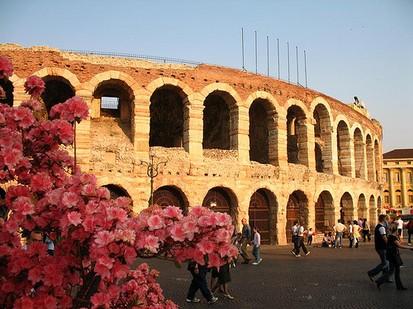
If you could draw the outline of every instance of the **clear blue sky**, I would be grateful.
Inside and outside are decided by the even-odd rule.
[[[240,0],[177,1],[87,0],[41,0],[33,1],[13,0],[5,1],[1,0],[0,41],[18,43],[24,46],[45,45],[58,48],[133,53],[179,58],[239,68],[241,67],[240,28],[245,27],[246,69],[255,71],[253,31],[258,31],[259,71],[266,74],[266,35],[270,36],[271,52],[271,75],[275,75],[275,40],[279,37],[281,46],[281,77],[287,79],[286,42],[291,42],[291,79],[295,82],[295,46],[308,51],[308,86],[348,103],[356,95],[364,101],[371,115],[382,123],[384,130],[384,151],[396,148],[413,148],[413,0],[348,0],[344,1],[320,0],[297,1],[293,0],[256,1]],[[300,82],[304,83],[303,67],[300,71]]]

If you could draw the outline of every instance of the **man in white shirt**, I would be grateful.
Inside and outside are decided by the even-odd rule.
[[[396,221],[395,221],[397,225],[397,232],[400,238],[401,236],[402,238],[403,232],[402,234],[403,230],[403,227],[404,223],[400,216],[398,216]]]
[[[342,248],[342,240],[344,231],[347,229],[345,225],[343,224],[341,219],[338,219],[338,220],[337,224],[333,226],[333,228],[335,232],[335,248]]]

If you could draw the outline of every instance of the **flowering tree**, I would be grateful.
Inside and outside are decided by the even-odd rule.
[[[215,213],[203,207],[194,207],[185,217],[178,207],[161,208],[154,206],[136,215],[131,210],[131,201],[124,197],[110,199],[109,191],[103,187],[98,187],[95,176],[81,172],[74,165],[73,159],[61,146],[73,143],[73,124],[88,116],[88,108],[81,98],[75,97],[53,107],[48,120],[32,115],[42,109],[39,99],[45,84],[37,77],[30,77],[25,84],[26,90],[32,98],[15,108],[0,103],[0,183],[13,182],[6,192],[6,205],[12,211],[9,217],[0,227],[0,306],[19,308],[78,308],[82,307],[105,308],[177,308],[172,301],[166,300],[156,279],[159,273],[143,263],[133,269],[132,265],[141,258],[163,255],[180,263],[189,260],[194,260],[199,263],[218,267],[236,255],[238,250],[229,243],[233,229],[230,216],[220,213]],[[44,233],[53,231],[59,235],[54,256],[48,255],[44,242],[29,242],[26,246],[21,243],[21,230],[30,231],[38,230]],[[0,57],[0,78],[6,69],[9,75],[13,68],[7,59]]]

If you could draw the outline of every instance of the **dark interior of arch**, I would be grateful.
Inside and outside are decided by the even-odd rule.
[[[126,190],[119,186],[111,184],[106,185],[102,186],[105,187],[110,191],[110,195],[112,199],[115,199],[119,197],[129,197],[130,199],[130,196]]]
[[[262,100],[256,100],[252,105],[249,111],[249,115],[250,123],[249,128],[250,150],[250,160],[265,164],[269,163],[269,133],[267,117],[267,113],[266,109]]]
[[[183,147],[183,137],[184,115],[183,111],[184,106],[183,101],[179,93],[175,90],[167,88],[162,88],[155,91],[151,98],[150,113],[150,138],[149,142],[150,146],[175,147]]]
[[[185,215],[187,212],[188,208],[188,204],[185,200],[182,193],[176,188],[172,186],[163,186],[165,187],[158,188],[154,193],[153,200],[154,198],[154,204],[156,204],[162,207],[173,206],[179,207],[183,212]]]
[[[203,149],[223,149],[230,150],[230,112],[228,104],[222,96],[213,93],[213,94],[208,95],[204,103],[203,122]]]
[[[65,102],[68,99],[74,96],[75,92],[71,85],[63,78],[56,76],[50,76],[43,78],[45,83],[45,90],[41,96],[46,106],[47,111],[50,112],[51,108],[56,104]]]
[[[321,146],[317,143],[315,143],[315,151],[316,167],[316,171],[319,172],[323,172],[324,170],[324,163],[322,155],[322,151]]]
[[[0,81],[0,87],[2,87],[5,92],[5,96],[4,98],[0,98],[0,103],[6,104],[10,106],[13,106],[14,96],[14,88],[13,83],[9,80],[5,78],[1,78]]]
[[[111,97],[119,99],[119,104],[116,109],[108,108],[100,108],[101,116],[106,117],[120,118],[121,122],[130,124],[131,117],[132,111],[132,105],[133,97],[129,88],[123,81],[117,80],[112,79],[101,83],[96,90],[94,94],[94,98],[100,99],[103,97]]]
[[[340,121],[337,130],[337,140],[338,160],[338,164],[339,174],[345,176],[351,176],[351,172],[350,149],[350,134],[347,125],[344,121]]]
[[[303,133],[300,129],[300,122],[306,118],[304,113],[300,107],[296,106],[292,106],[288,109],[287,118],[287,146],[288,162],[297,164],[301,162],[299,162],[299,146],[300,140],[304,139]]]
[[[316,123],[315,123],[314,127],[314,131],[315,137],[321,137],[321,122],[319,113],[318,108],[319,110],[318,106],[314,111],[313,116],[314,119]]]
[[[236,202],[227,191],[225,188],[220,187],[216,187],[209,190],[203,201],[202,205],[210,208],[215,211],[229,214],[235,222],[236,214]]]
[[[340,201],[340,219],[345,223],[353,219],[353,202],[352,198],[350,194],[346,192],[342,197]]]

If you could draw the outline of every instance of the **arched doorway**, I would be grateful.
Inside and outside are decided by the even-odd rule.
[[[214,211],[218,212],[227,213],[233,218],[233,222],[236,222],[237,217],[238,205],[236,197],[234,193],[230,189],[223,187],[215,187],[210,189],[206,195],[202,203],[202,206],[207,207]]]
[[[289,197],[287,204],[286,232],[287,242],[292,242],[292,233],[291,229],[294,223],[297,219],[303,226],[307,227],[308,223],[308,200],[306,196],[303,191],[297,190],[292,193]]]
[[[358,127],[354,132],[354,147],[355,169],[355,177],[357,178],[361,178],[365,179],[365,164],[364,149],[365,147],[361,131]]]
[[[340,203],[340,219],[341,219],[343,223],[347,223],[348,221],[352,221],[354,216],[354,211],[353,200],[351,196],[348,192],[345,192],[341,198]]]
[[[154,191],[153,196],[154,204],[158,205],[162,207],[173,206],[179,207],[185,215],[187,213],[189,205],[188,201],[184,193],[178,188],[174,186],[163,186]]]
[[[294,105],[289,107],[287,113],[287,146],[288,162],[290,163],[308,165],[307,142],[307,135],[306,116],[304,112],[300,107]]]
[[[225,92],[217,90],[208,95],[204,101],[203,122],[203,149],[222,149],[224,150],[237,149],[237,127],[238,111],[235,100],[231,95]]]
[[[333,171],[332,166],[332,160],[331,137],[331,125],[330,116],[328,111],[326,107],[322,104],[318,104],[314,110],[313,115],[315,122],[314,128],[315,144],[316,166],[318,172],[322,172],[332,174]]]
[[[51,108],[56,104],[65,102],[68,99],[75,96],[75,91],[72,85],[65,78],[58,76],[47,76],[42,79],[45,83],[45,90],[41,96],[46,106],[48,113],[50,113]]]
[[[151,101],[150,110],[150,136],[149,143],[150,147],[154,146],[169,147],[184,147],[184,143],[183,139],[185,127],[184,118],[184,111],[186,107],[186,96],[179,88],[170,86],[163,86],[155,91],[152,95],[150,101]]]
[[[334,209],[333,198],[330,192],[326,191],[320,192],[320,194],[315,205],[315,232],[319,233],[323,233],[331,229],[331,227],[335,225],[334,214]]]
[[[249,223],[251,228],[255,226],[257,227],[261,235],[261,239],[263,244],[274,244],[277,242],[276,235],[276,225],[277,203],[275,195],[270,191],[266,189],[260,189],[255,191],[251,197],[249,207]]]
[[[275,109],[269,101],[262,99],[256,99],[252,104],[249,111],[249,129],[250,151],[250,161],[254,161],[265,164],[270,163],[278,166],[277,151],[277,126],[276,119],[277,115]]]
[[[365,194],[360,194],[358,201],[357,208],[357,212],[358,218],[356,219],[367,218],[368,214],[367,204],[366,203],[366,199],[364,195]]]
[[[349,129],[347,125],[344,121],[340,121],[337,128],[337,142],[338,164],[339,174],[344,176],[351,177],[352,175],[351,161],[350,142],[350,136]]]

